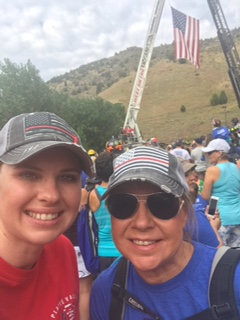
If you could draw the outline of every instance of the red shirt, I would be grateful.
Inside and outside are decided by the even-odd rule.
[[[79,283],[76,257],[74,249],[70,241],[65,236],[61,236],[51,244],[46,245],[34,268],[30,270],[23,270],[12,266],[0,258],[0,320],[46,320],[50,319],[67,320],[79,320],[79,309],[78,305],[79,297]]]

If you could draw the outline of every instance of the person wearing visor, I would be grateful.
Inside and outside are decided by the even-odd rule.
[[[77,217],[81,194],[81,173],[83,169],[89,176],[93,175],[92,162],[87,153],[82,146],[78,134],[62,119],[53,113],[43,112],[37,112],[18,115],[9,120],[0,132],[0,260],[0,319],[16,319],[20,320],[31,319],[37,320],[58,319],[66,319],[79,320],[79,309],[78,305],[79,295],[78,272],[75,251],[69,239],[62,235],[72,224]]]
[[[128,320],[149,319],[182,320],[192,316],[208,308],[208,286],[212,263],[217,249],[195,242],[191,240],[191,232],[195,224],[195,216],[191,202],[188,196],[188,188],[181,163],[176,157],[165,150],[144,146],[139,146],[120,155],[114,161],[114,172],[110,178],[108,188],[103,197],[111,214],[113,239],[118,249],[128,262],[128,266],[125,279],[128,292],[135,297],[137,302],[134,306],[127,304],[133,299],[127,299],[122,310],[123,314],[121,319]],[[113,296],[112,289],[118,265],[123,260],[119,258],[106,270],[101,273],[94,283],[91,298],[91,320],[98,320],[114,319],[109,312],[114,312],[111,302]],[[238,265],[235,282],[238,283],[240,279],[240,268]],[[238,306],[240,306],[239,295],[240,289],[237,285]],[[188,234],[185,228],[188,223]],[[114,315],[117,316],[117,309]]]

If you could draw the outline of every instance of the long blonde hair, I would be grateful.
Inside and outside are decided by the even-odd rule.
[[[187,211],[188,215],[188,221],[184,231],[184,240],[191,242],[193,237],[193,233],[197,232],[197,222],[195,210],[194,210],[192,202],[188,194],[186,193],[184,193],[182,197],[182,200],[184,200],[184,205]],[[198,234],[196,234],[196,239],[198,236]]]

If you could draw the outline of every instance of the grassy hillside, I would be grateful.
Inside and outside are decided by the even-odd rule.
[[[180,64],[164,60],[157,63],[149,70],[140,110],[138,116],[138,124],[144,138],[158,137],[160,141],[167,142],[174,141],[179,138],[191,139],[197,136],[211,132],[212,127],[211,122],[211,118],[216,117],[229,124],[232,117],[236,116],[240,118],[240,113],[227,71],[227,65],[224,58],[223,53],[219,51],[206,51],[201,54],[201,69],[196,71],[192,64]],[[135,77],[135,73],[134,73],[115,84],[110,88],[100,94],[101,97],[112,102],[122,102],[127,108],[130,98],[131,92]],[[210,106],[210,100],[213,93],[220,93],[223,89],[226,93],[229,100],[226,109],[221,106]],[[181,112],[180,109],[183,104],[186,108],[186,112]]]
[[[144,91],[140,110],[138,116],[138,124],[144,138],[158,137],[159,141],[166,142],[171,142],[181,138],[189,140],[197,136],[212,132],[211,117],[220,118],[224,124],[229,125],[232,117],[240,117],[240,113],[227,70],[227,64],[217,38],[201,41],[201,68],[197,71],[191,63],[180,64],[172,60],[173,50],[173,45],[165,45],[155,48]],[[49,83],[50,87],[74,96],[94,97],[97,95],[113,103],[119,102],[124,104],[127,110],[141,52],[140,48],[129,48],[112,57],[88,64],[59,77],[52,79]],[[219,106],[210,106],[210,100],[214,92],[218,94],[223,90],[227,93],[228,99],[227,107]],[[240,53],[240,29],[236,29],[234,34],[237,48]],[[183,104],[186,108],[186,112],[179,111]]]

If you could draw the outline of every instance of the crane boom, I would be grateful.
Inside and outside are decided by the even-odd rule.
[[[155,0],[154,6],[144,46],[142,52],[130,100],[123,128],[130,128],[134,130],[135,142],[142,142],[142,137],[137,124],[137,118],[140,107],[142,96],[151,59],[155,41],[161,17],[165,1],[166,0]],[[240,60],[233,38],[229,29],[219,0],[207,0],[214,21],[217,29],[218,37],[228,65],[228,73],[240,108]]]
[[[130,127],[134,129],[135,138],[138,142],[142,142],[142,137],[139,129],[137,123],[137,118],[140,107],[143,92],[145,84],[150,62],[152,54],[157,33],[165,1],[166,0],[156,0],[154,6],[144,46],[141,56],[136,76],[128,108],[127,113],[124,124],[124,128]]]
[[[231,82],[238,102],[238,106],[240,107],[240,61],[239,57],[233,38],[229,29],[222,9],[219,0],[208,0],[208,4],[214,21],[217,29],[218,37],[228,65],[228,71]]]

